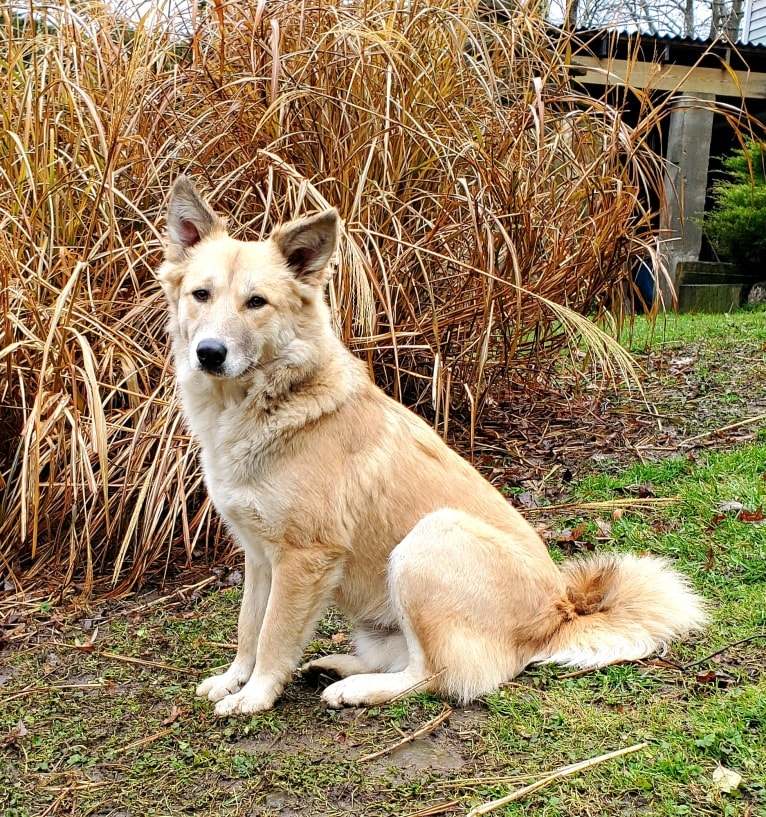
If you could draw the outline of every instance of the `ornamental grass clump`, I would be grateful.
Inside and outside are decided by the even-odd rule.
[[[604,317],[619,320],[629,259],[650,244],[650,213],[641,205],[640,187],[660,190],[660,164],[644,145],[660,114],[649,106],[637,126],[627,127],[619,110],[576,89],[568,77],[566,37],[552,32],[532,6],[518,6],[504,22],[466,2],[376,0],[335,5],[287,0],[253,4],[191,4],[185,16],[163,14],[164,4],[140,4],[141,19],[122,13],[118,5],[86,1],[72,5],[5,5],[0,12],[3,109],[0,202],[0,277],[2,285],[0,379],[0,568],[9,581],[121,593],[137,586],[149,572],[220,556],[227,543],[208,506],[191,442],[180,422],[168,368],[163,306],[152,271],[161,259],[161,216],[170,182],[180,171],[194,176],[240,237],[260,237],[281,221],[331,204],[339,209],[346,225],[330,295],[342,336],[386,389],[426,414],[446,436],[449,423],[477,425],[487,399],[498,399],[509,380],[533,382],[551,370],[563,347],[583,343],[607,375],[623,377],[631,362],[596,326]]]

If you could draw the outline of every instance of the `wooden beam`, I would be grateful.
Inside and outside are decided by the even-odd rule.
[[[615,59],[602,59],[579,55],[572,58],[572,68],[578,69],[575,78],[582,83],[596,85],[625,85],[638,89],[648,89],[666,91],[677,91],[690,94],[705,93],[717,96],[742,97],[749,99],[766,99],[766,74],[731,69],[687,66]]]

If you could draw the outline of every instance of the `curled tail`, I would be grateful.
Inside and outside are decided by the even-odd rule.
[[[572,616],[565,620],[534,658],[533,662],[556,663],[585,668],[601,666],[623,660],[637,660],[666,647],[670,641],[682,638],[702,628],[708,619],[703,601],[691,588],[689,581],[672,567],[665,559],[651,556],[638,557],[631,554],[605,554],[590,558],[570,560],[563,565],[562,570],[572,608]]]

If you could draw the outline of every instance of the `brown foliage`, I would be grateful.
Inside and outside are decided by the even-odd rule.
[[[135,587],[150,568],[192,560],[195,548],[215,559],[225,541],[208,505],[190,443],[179,420],[166,355],[161,298],[151,272],[161,256],[160,225],[165,192],[176,173],[188,172],[201,182],[238,236],[260,236],[283,219],[332,203],[345,218],[345,236],[330,294],[344,338],[391,392],[424,409],[446,433],[450,405],[469,402],[464,416],[474,425],[485,399],[506,377],[539,376],[577,333],[613,371],[630,364],[584,316],[600,319],[619,295],[628,257],[648,239],[649,217],[637,197],[640,185],[658,188],[658,163],[643,147],[654,113],[631,130],[618,111],[572,90],[565,67],[566,42],[554,40],[534,13],[518,11],[506,25],[481,17],[471,3],[381,0],[336,6],[297,0],[255,4],[216,2],[184,23],[151,8],[140,22],[123,18],[113,5],[35,6],[35,18],[18,16],[8,4],[0,12],[3,112],[0,265],[2,312],[0,327],[0,570],[13,580],[42,578],[89,592],[101,578],[116,593]]]

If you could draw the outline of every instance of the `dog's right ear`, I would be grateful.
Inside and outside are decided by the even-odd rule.
[[[210,207],[198,192],[189,178],[181,175],[175,180],[170,194],[167,218],[168,244],[166,248],[166,259],[170,261],[180,261],[189,249],[214,233],[225,234],[225,223]]]

